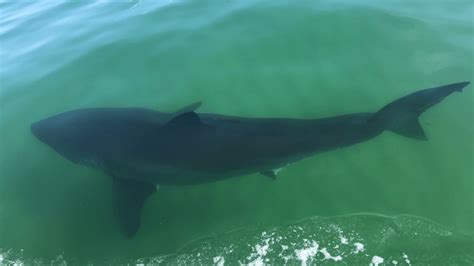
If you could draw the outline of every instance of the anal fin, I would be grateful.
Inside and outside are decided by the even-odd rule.
[[[398,134],[402,135],[406,137],[413,138],[419,140],[428,140],[428,139],[423,129],[418,120],[419,119],[414,119],[409,121],[395,128],[391,128],[390,130]]]
[[[139,181],[124,179],[114,178],[114,182],[116,198],[116,213],[123,231],[127,237],[132,237],[137,232],[140,225],[141,217],[141,211],[146,201],[156,190],[156,188],[154,184]]]

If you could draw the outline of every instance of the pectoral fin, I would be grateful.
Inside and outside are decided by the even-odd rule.
[[[116,213],[124,233],[128,237],[132,237],[137,232],[140,225],[141,217],[141,211],[146,201],[156,190],[156,188],[154,184],[131,180],[114,178],[114,183],[116,195]]]

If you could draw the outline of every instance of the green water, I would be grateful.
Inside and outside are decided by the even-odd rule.
[[[391,101],[416,90],[466,80],[474,80],[474,4],[470,1],[367,1],[300,1],[290,4],[284,1],[128,2],[1,2],[0,9],[0,262],[96,264],[182,263],[221,264],[254,263],[289,264],[314,263],[368,264],[383,259],[385,264],[474,264],[474,159],[473,90],[472,84],[461,94],[454,94],[424,114],[420,120],[430,140],[422,143],[386,132],[370,142],[316,156],[285,168],[275,181],[257,174],[209,184],[184,187],[162,187],[144,206],[141,229],[132,240],[122,236],[114,215],[111,179],[100,172],[72,164],[35,139],[28,128],[32,122],[63,111],[84,107],[135,106],[171,111],[196,101],[204,101],[199,111],[253,117],[315,118],[354,112],[374,111]]]

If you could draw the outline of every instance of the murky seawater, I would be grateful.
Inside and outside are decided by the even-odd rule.
[[[100,172],[71,163],[34,138],[29,129],[31,122],[68,110],[89,107],[145,107],[163,111],[173,111],[193,102],[203,101],[198,111],[252,117],[316,118],[354,112],[374,111],[395,99],[420,89],[466,80],[474,80],[474,4],[469,1],[417,1],[383,3],[336,1],[301,2],[290,4],[281,1],[191,2],[160,1],[152,3],[128,2],[67,3],[55,2],[0,2],[0,263],[90,263],[101,264],[179,263],[224,264],[248,263],[291,264],[333,263],[352,264],[446,264],[474,265],[474,159],[473,90],[472,84],[460,94],[454,94],[424,114],[420,120],[430,141],[420,142],[387,132],[368,142],[316,156],[285,168],[275,181],[256,174],[204,185],[181,187],[163,187],[145,204],[140,231],[132,240],[121,235],[113,210],[112,180]]]

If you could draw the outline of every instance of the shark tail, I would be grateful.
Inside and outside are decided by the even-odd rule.
[[[460,92],[471,82],[467,81],[426,89],[410,94],[394,101],[385,106],[373,115],[372,120],[382,130],[388,130],[403,136],[419,140],[427,140],[426,135],[418,120],[420,115],[428,109],[438,103],[453,92]]]

